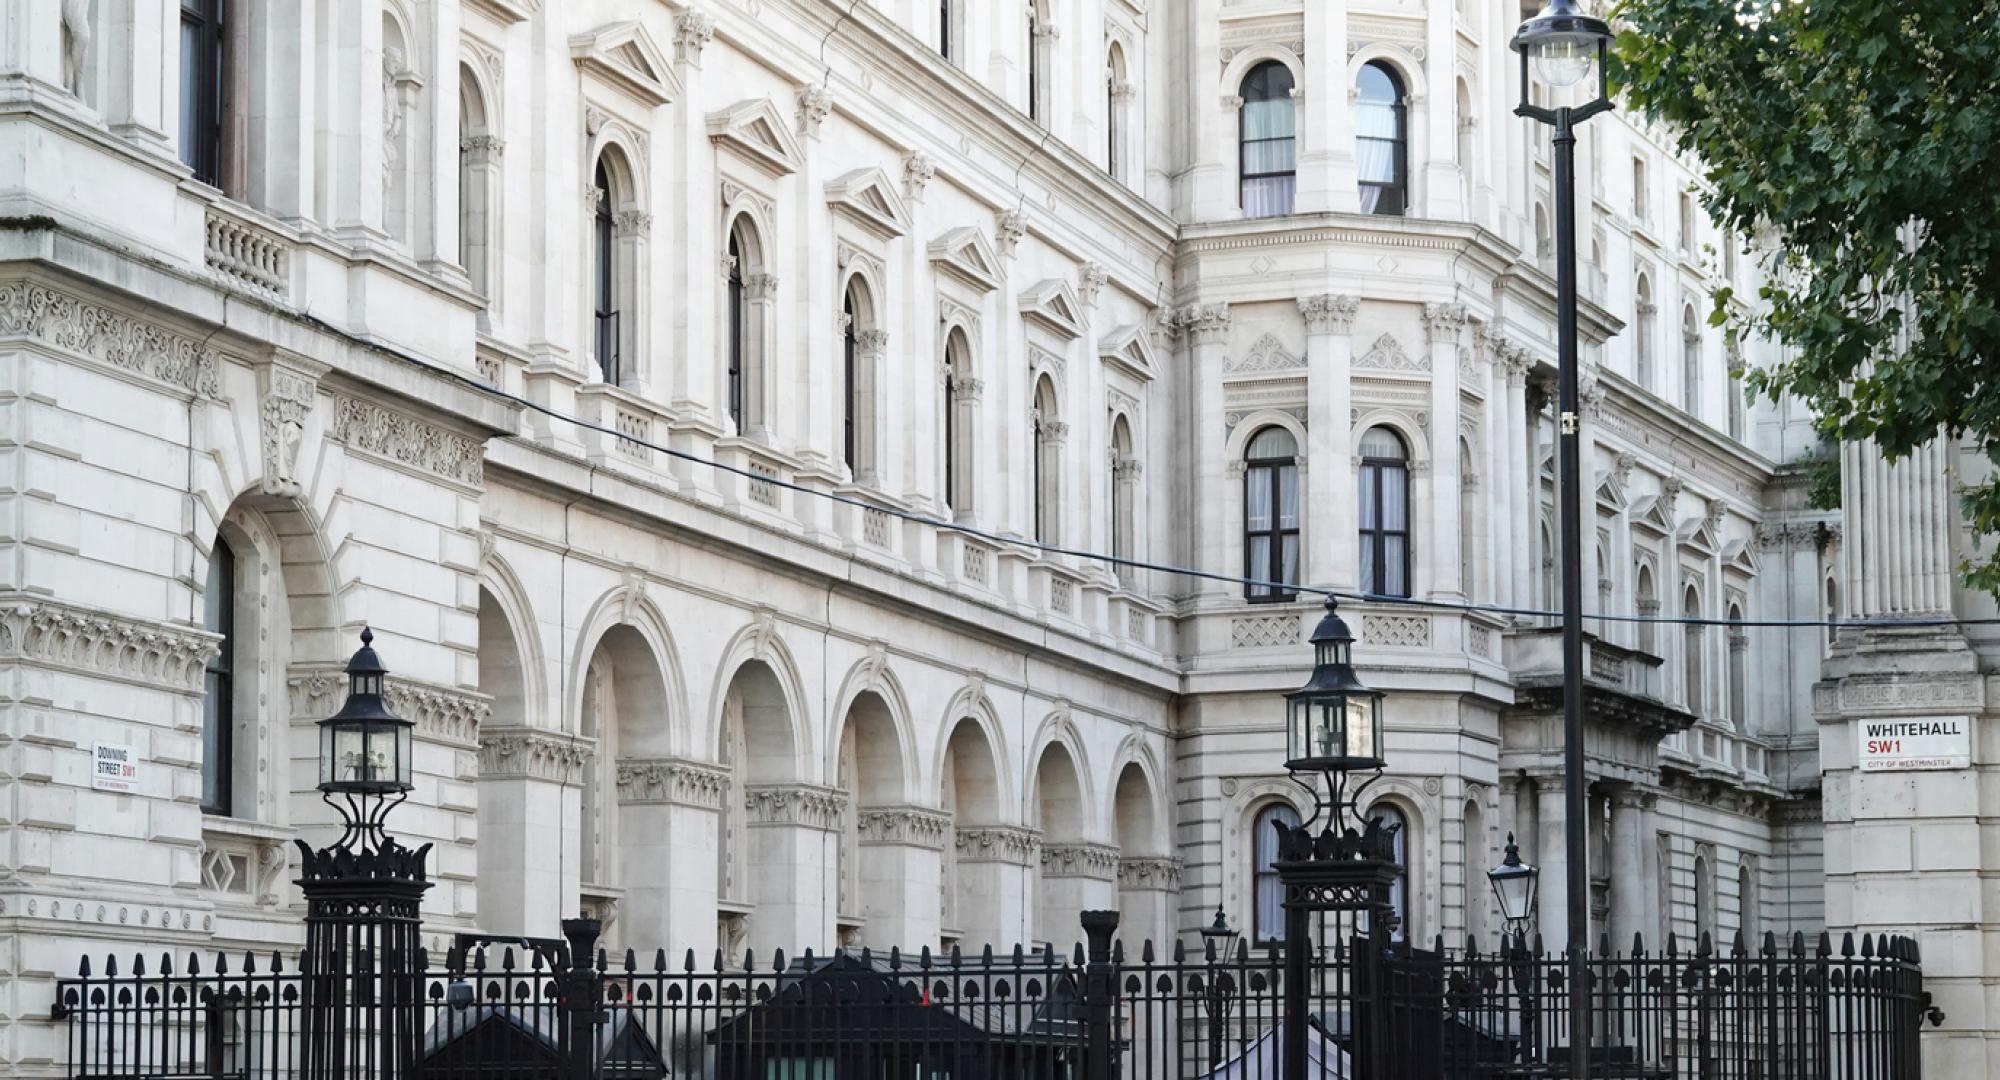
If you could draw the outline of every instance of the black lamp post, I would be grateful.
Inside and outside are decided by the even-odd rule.
[[[1206,944],[1208,976],[1204,999],[1207,1010],[1210,1055],[1209,1068],[1218,1068],[1221,1062],[1228,1016],[1236,983],[1228,973],[1227,966],[1233,959],[1231,944],[1237,935],[1219,902],[1212,922],[1198,931]]]
[[[1558,327],[1558,418],[1563,639],[1563,689],[1566,815],[1565,891],[1570,982],[1570,1042],[1575,1049],[1590,1045],[1586,983],[1589,928],[1581,620],[1582,601],[1580,543],[1575,201],[1575,125],[1611,108],[1604,62],[1612,35],[1607,23],[1584,12],[1574,0],[1550,0],[1544,10],[1520,26],[1511,46],[1521,54],[1520,97],[1515,113],[1553,126]],[[1586,79],[1596,67],[1595,97],[1581,105],[1537,106],[1530,95],[1531,67],[1533,77],[1559,92]],[[1588,1080],[1590,1065],[1586,1052],[1572,1050],[1572,1077]]]
[[[425,867],[429,844],[413,850],[401,845],[383,829],[386,816],[412,790],[412,723],[389,712],[383,699],[386,670],[372,647],[373,633],[364,628],[361,647],[346,666],[351,689],[340,711],[320,722],[320,789],[323,799],[339,813],[345,830],[332,845],[318,850],[297,839],[302,865],[298,882],[307,901],[306,943],[302,958],[301,1075],[308,1080],[328,1080],[362,1073],[399,1077],[414,1066],[421,1014],[416,974],[421,970],[420,901],[430,886]]]
[[[1540,1003],[1537,993],[1538,985],[1522,928],[1534,914],[1539,872],[1538,868],[1522,862],[1514,836],[1510,831],[1502,863],[1487,872],[1510,933],[1503,936],[1502,949],[1520,1004],[1521,1028],[1521,1050],[1524,1061],[1535,1061],[1539,1044]]]
[[[1348,912],[1358,917],[1343,930],[1367,935],[1357,948],[1352,983],[1352,1031],[1357,1061],[1365,1062],[1382,1053],[1386,1041],[1373,973],[1395,920],[1389,894],[1400,870],[1394,859],[1394,833],[1376,821],[1358,821],[1359,794],[1383,771],[1384,695],[1363,685],[1351,665],[1354,636],[1329,595],[1325,614],[1310,637],[1316,664],[1306,685],[1286,695],[1287,769],[1314,790],[1313,816],[1295,826],[1277,822],[1277,858],[1273,864],[1283,888],[1285,916],[1284,1028],[1281,1071],[1284,1080],[1306,1080],[1313,913]],[[1388,1075],[1386,1061],[1377,1065],[1357,1064],[1357,1075]],[[1350,791],[1349,774],[1359,770],[1374,774]]]
[[[1522,862],[1514,835],[1509,832],[1503,862],[1488,871],[1487,875],[1497,898],[1503,918],[1512,932],[1518,930],[1533,914],[1539,876],[1538,868]]]

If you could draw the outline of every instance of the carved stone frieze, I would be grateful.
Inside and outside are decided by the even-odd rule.
[[[1121,860],[1117,848],[1101,844],[1083,843],[1062,843],[1042,845],[1040,859],[1043,875],[1050,877],[1082,877],[1105,881],[1116,881]]]
[[[391,674],[385,679],[383,693],[385,704],[395,714],[415,723],[418,738],[470,749],[481,744],[482,726],[491,714],[491,698],[486,695],[412,680]],[[291,717],[294,722],[310,722],[331,715],[341,707],[348,691],[348,678],[339,667],[296,667],[288,673],[287,683]]]
[[[219,397],[219,356],[195,339],[29,281],[0,284],[0,337],[27,337],[175,387],[200,397]]]
[[[619,804],[662,804],[686,806],[711,810],[721,810],[730,782],[730,772],[724,767],[675,758],[643,758],[621,757],[616,760],[615,782]]]
[[[189,694],[200,694],[204,688],[204,670],[219,643],[218,636],[199,630],[121,617],[40,597],[15,596],[0,603],[0,661],[22,661],[65,668],[145,684]]]
[[[480,487],[483,482],[483,443],[408,415],[359,398],[337,396],[327,437],[349,447],[405,465],[469,487]]]
[[[1119,859],[1117,877],[1120,888],[1171,891],[1178,887],[1182,872],[1182,860],[1174,857],[1127,857]]]
[[[960,826],[955,829],[954,839],[958,862],[1002,862],[1022,866],[1035,866],[1041,847],[1040,833],[1036,830],[1010,826]]]
[[[523,778],[573,784],[579,782],[594,753],[594,740],[553,731],[522,726],[490,728],[480,733],[479,746],[480,777],[484,779]]]
[[[1414,356],[1407,352],[1392,334],[1385,333],[1378,337],[1371,347],[1353,361],[1353,368],[1409,373],[1424,373],[1430,371],[1429,356],[1427,350],[1421,350]]]
[[[919,806],[867,807],[857,814],[857,831],[861,844],[904,845],[942,852],[952,832],[953,822],[950,813]]]
[[[749,824],[756,826],[792,825],[824,831],[840,830],[848,799],[847,793],[836,789],[804,784],[751,785],[745,788],[745,807]]]

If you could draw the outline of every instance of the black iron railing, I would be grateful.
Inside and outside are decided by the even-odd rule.
[[[349,1001],[410,1000],[419,1015],[395,1021],[423,1032],[412,1077],[440,1080],[600,1076],[783,1080],[1046,1078],[1053,1080],[1279,1080],[1283,959],[1278,948],[1118,949],[960,954],[850,952],[732,958],[596,951],[591,929],[570,939],[515,946],[476,944],[428,959],[411,986],[383,987],[380,976],[354,978]],[[1928,1008],[1913,942],[1887,937],[1779,941],[1767,935],[1758,948],[1679,944],[1590,960],[1585,988],[1593,1018],[1592,1076],[1627,1080],[1916,1080],[1919,1031]],[[1395,946],[1375,954],[1351,938],[1315,953],[1306,1045],[1310,1077],[1368,1077],[1370,1062],[1386,1062],[1396,1080],[1476,1080],[1566,1076],[1574,1054],[1567,1037],[1570,979],[1564,959],[1522,947],[1493,951]],[[55,1017],[66,1029],[70,1076],[82,1078],[224,1077],[285,1080],[304,1075],[298,1049],[306,984],[294,967],[274,957],[103,967],[59,984]],[[377,1010],[358,1010],[345,1036],[362,1043]],[[1359,1034],[1387,1040],[1380,1048],[1357,1047]]]

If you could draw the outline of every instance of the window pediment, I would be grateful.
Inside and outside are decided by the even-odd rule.
[[[882,240],[900,237],[909,231],[911,220],[906,206],[883,170],[870,167],[852,171],[830,182],[825,189],[829,207]]]
[[[1706,517],[1699,519],[1692,519],[1678,530],[1677,540],[1681,546],[1706,555],[1715,553],[1720,547],[1716,539],[1714,529],[1715,521],[1711,518]]]
[[[1759,567],[1752,545],[1746,540],[1736,540],[1726,545],[1721,553],[1725,571],[1737,573],[1746,576],[1754,576],[1758,573]]]
[[[1658,536],[1673,535],[1676,531],[1675,524],[1668,515],[1665,502],[1660,496],[1647,496],[1633,506],[1633,525],[1647,529]]]
[[[1001,277],[998,258],[992,245],[975,227],[966,226],[951,230],[929,245],[930,260],[937,270],[980,292],[988,292],[997,288]]]
[[[1081,305],[1072,287],[1063,279],[1051,278],[1038,283],[1021,293],[1019,304],[1022,315],[1030,322],[1066,340],[1074,340],[1082,335],[1084,321],[1081,315]]]
[[[1148,382],[1155,378],[1156,369],[1152,347],[1142,324],[1136,323],[1117,328],[1099,341],[1100,358],[1120,369],[1133,378],[1142,382]]]
[[[800,149],[782,114],[769,98],[745,99],[708,115],[707,124],[711,141],[735,152],[774,177],[786,175],[796,171],[801,160]]]
[[[639,21],[631,20],[610,24],[569,38],[572,59],[581,71],[617,88],[648,108],[667,104],[679,94],[680,86],[670,64]]]

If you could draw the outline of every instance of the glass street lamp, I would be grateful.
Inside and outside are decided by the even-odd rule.
[[[1535,78],[1553,87],[1563,88],[1575,85],[1590,74],[1594,65],[1603,77],[1603,56],[1612,38],[1608,24],[1580,9],[1574,0],[1551,0],[1540,13],[1520,26],[1511,44],[1533,64]]]
[[[1315,667],[1306,685],[1287,694],[1288,769],[1294,772],[1317,772],[1331,775],[1363,770],[1383,769],[1383,694],[1369,689],[1359,681],[1352,664],[1353,633],[1337,612],[1337,601],[1328,595],[1325,614],[1309,639],[1315,648]]]
[[[1209,1057],[1211,1068],[1219,1066],[1223,1055],[1227,1025],[1235,990],[1235,981],[1224,968],[1215,966],[1220,963],[1225,965],[1231,961],[1231,943],[1238,933],[1231,925],[1219,902],[1212,921],[1198,932],[1208,944],[1208,960],[1210,967],[1203,997],[1207,1013],[1209,1044]]]
[[[385,670],[372,647],[373,632],[365,627],[361,635],[362,646],[346,665],[351,687],[341,710],[320,722],[320,791],[326,794],[356,797],[398,795],[411,791],[413,722],[393,715],[382,702]]]
[[[1540,871],[1521,860],[1514,834],[1509,833],[1502,863],[1488,871],[1487,875],[1497,898],[1502,915],[1511,928],[1517,928],[1532,916]]]

